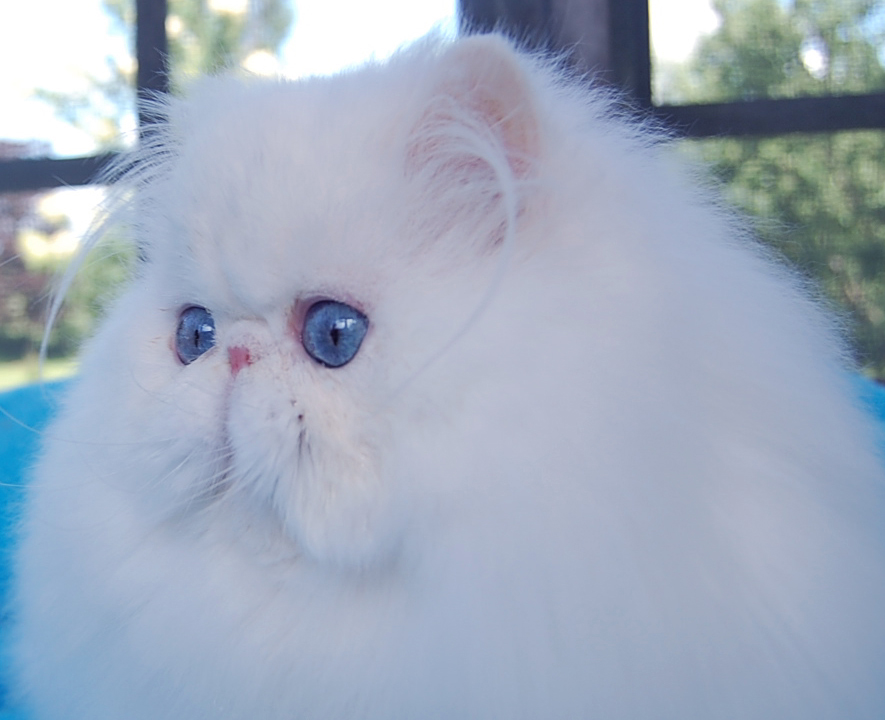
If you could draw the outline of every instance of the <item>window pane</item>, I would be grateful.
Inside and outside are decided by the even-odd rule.
[[[420,2],[408,2],[404,0],[381,0],[365,3],[343,2],[339,0],[234,0],[170,0],[167,28],[173,67],[173,86],[179,85],[184,78],[234,65],[241,65],[258,74],[282,74],[292,77],[333,72],[375,57],[382,58],[391,54],[399,45],[423,35],[438,24],[453,33],[455,26],[456,0],[424,0]]]
[[[654,101],[660,104],[702,102],[874,92],[885,90],[885,2],[866,0],[835,0],[826,3],[809,0],[719,0],[714,11],[710,0],[650,0],[650,29],[652,44]]]
[[[0,93],[5,111],[0,115],[0,140],[20,144],[19,156],[45,155],[77,156],[125,146],[134,140],[135,119],[133,86],[135,63],[130,50],[133,44],[134,3],[129,0],[39,0],[6,4],[0,12],[0,60],[5,71],[0,76]],[[281,73],[292,76],[331,72],[375,56],[386,57],[399,45],[424,34],[437,24],[454,32],[456,0],[428,0],[418,3],[390,0],[368,3],[338,2],[330,0],[169,0],[168,29],[173,85],[178,87],[184,78],[241,64],[256,73]]]
[[[3,100],[3,111],[0,115],[0,140],[28,144],[23,155],[46,154],[69,156],[92,154],[99,150],[118,146],[134,127],[133,102],[134,95],[129,82],[135,68],[119,11],[129,6],[128,0],[34,0],[30,2],[5,2],[0,10],[0,93]]]

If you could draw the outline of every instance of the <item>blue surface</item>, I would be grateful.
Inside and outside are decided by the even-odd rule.
[[[69,383],[55,382],[28,386],[0,394],[0,597],[5,597],[9,578],[7,557],[27,475],[39,449],[41,432],[56,407],[60,394]]]
[[[41,433],[56,408],[60,396],[68,382],[54,382],[25,387],[0,394],[0,608],[4,608],[0,616],[3,631],[7,621],[5,602],[10,580],[10,561],[16,524],[27,476],[39,450]],[[0,682],[0,720],[25,720],[26,714],[8,707],[7,694],[4,685]]]
[[[58,405],[58,401],[68,382],[54,382],[28,386],[0,394],[0,608],[4,608],[0,616],[0,622],[5,630],[7,618],[5,602],[10,580],[10,561],[15,530],[28,473],[40,447],[40,434]],[[24,720],[27,715],[8,706],[5,685],[0,681],[0,720]]]
[[[859,396],[871,412],[883,426],[883,430],[885,430],[885,387],[859,376],[855,381]]]

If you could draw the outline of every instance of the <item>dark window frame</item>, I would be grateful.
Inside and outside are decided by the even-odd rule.
[[[115,158],[115,153],[103,153],[84,157],[58,158],[50,157],[15,159],[0,162],[0,192],[33,191],[93,184],[96,177],[107,164]],[[136,45],[135,50],[137,67],[136,94],[139,99],[168,91],[168,47],[166,31],[167,0],[136,0]],[[153,119],[141,109],[138,118],[139,129],[142,133]]]
[[[652,70],[648,0],[459,0],[462,27],[470,31],[484,31],[501,28],[532,46],[569,51],[569,42],[564,38],[557,38],[556,33],[567,21],[569,6],[580,3],[596,5],[597,17],[607,17],[607,67],[592,67],[599,77],[626,91],[631,102],[640,112],[651,114],[682,136],[695,138],[781,135],[791,133],[822,133],[846,130],[879,129],[885,127],[885,93],[749,100],[704,104],[654,105],[652,98],[651,82]]]
[[[648,0],[596,0],[606,3],[610,65],[608,75],[613,83],[625,89],[638,109],[654,115],[685,137],[763,136],[885,128],[885,93],[740,101],[707,104],[655,105],[652,100]],[[473,30],[504,28],[531,44],[555,49],[561,45],[555,36],[556,13],[562,11],[562,3],[554,0],[459,0],[462,26]],[[106,153],[85,157],[63,158],[31,158],[0,161],[0,192],[30,191],[92,184],[98,174],[115,155]],[[137,73],[136,94],[140,98],[168,91],[168,49],[166,32],[167,0],[136,0],[136,51]],[[144,132],[152,120],[142,109],[138,119],[140,131]]]
[[[885,93],[875,93],[777,99],[746,100],[705,104],[655,105],[652,100],[651,85],[651,59],[647,0],[608,0],[612,46],[619,49],[613,53],[613,73],[616,83],[628,90],[640,107],[651,112],[683,135],[694,138],[781,135],[791,133],[812,133],[885,128]]]

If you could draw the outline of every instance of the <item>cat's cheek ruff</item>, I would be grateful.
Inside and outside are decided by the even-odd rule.
[[[101,418],[106,426],[97,444],[93,437],[88,442],[113,459],[105,466],[115,468],[111,478],[127,493],[136,495],[138,504],[157,521],[197,513],[214,501],[222,490],[224,466],[223,429],[220,421],[226,371],[211,351],[192,366],[182,366],[174,353],[174,343],[167,334],[150,334],[151,330],[162,330],[162,320],[136,315],[123,305],[109,317],[105,327],[84,356],[84,392],[93,397],[108,397],[104,403],[93,402],[107,417]],[[131,351],[110,371],[102,364],[113,346],[119,346],[122,337]],[[96,418],[83,423],[82,433],[89,437],[89,428],[101,426]],[[131,329],[148,330],[148,337],[141,337]]]

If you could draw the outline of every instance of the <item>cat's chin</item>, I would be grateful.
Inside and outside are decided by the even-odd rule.
[[[283,534],[296,546],[299,555],[320,563],[357,568],[389,562],[396,551],[398,534],[390,487],[382,480],[378,453],[363,427],[363,418],[344,405],[335,408],[334,396],[324,393],[321,404],[308,390],[279,392],[279,384],[272,385],[243,378],[231,392],[227,421],[229,464],[226,483],[230,501],[247,503],[277,521]]]
[[[384,496],[377,473],[369,468],[347,467],[340,457],[330,462],[322,461],[314,473],[297,477],[295,490],[286,497],[281,494],[274,508],[282,523],[285,533],[296,542],[305,555],[319,562],[345,567],[361,568],[390,562],[395,553],[398,533],[393,531],[394,522],[388,500]],[[327,459],[332,455],[324,453]]]

